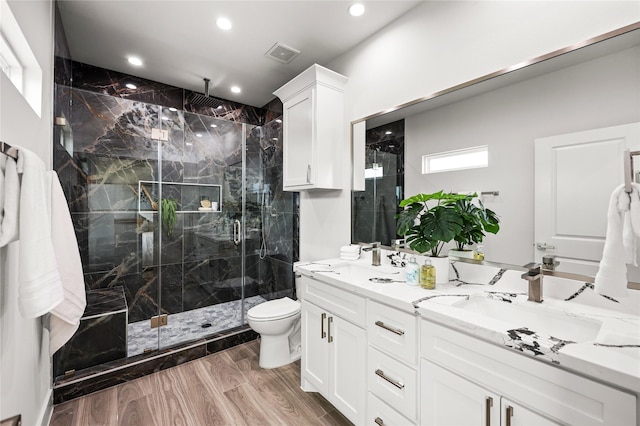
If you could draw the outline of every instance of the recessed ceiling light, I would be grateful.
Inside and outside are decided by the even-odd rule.
[[[140,66],[142,65],[142,61],[140,58],[132,56],[128,57],[128,62],[132,65],[136,66]]]
[[[386,131],[385,133],[386,135],[390,135],[394,133],[391,131]]]
[[[278,123],[282,123],[282,120],[280,119],[276,119],[275,122]]]
[[[241,88],[237,86],[232,86],[230,90],[234,93],[239,94],[237,93],[241,93]]]
[[[192,146],[194,144],[190,142],[186,142],[187,147],[188,146]]]
[[[129,89],[133,90],[137,89],[137,86],[131,83],[127,83],[126,85],[125,83],[125,87],[129,88]]]
[[[176,112],[177,110],[177,108],[171,107],[168,109],[173,112]]]
[[[202,138],[202,134],[198,133],[195,135],[200,138],[201,136]]]
[[[211,124],[210,127],[215,128],[218,126],[215,124]]]
[[[361,3],[355,3],[348,7],[349,14],[355,17],[357,17],[363,15],[365,11],[365,6]]]
[[[224,17],[221,17],[217,19],[216,24],[220,29],[225,30],[229,30],[232,28],[232,24],[230,20]]]

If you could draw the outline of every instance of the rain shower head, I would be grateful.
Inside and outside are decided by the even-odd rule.
[[[187,99],[187,102],[193,105],[198,106],[203,106],[207,107],[216,108],[224,104],[223,100],[209,96],[209,85],[210,79],[204,78],[205,87],[204,90],[204,95],[197,93],[191,93]]]

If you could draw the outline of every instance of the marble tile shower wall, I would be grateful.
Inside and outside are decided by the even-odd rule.
[[[230,102],[217,109],[190,105],[186,101],[189,91],[56,57],[56,117],[66,117],[66,126],[55,126],[54,167],[58,173],[68,200],[81,252],[87,289],[95,289],[122,286],[126,297],[130,322],[144,320],[159,313],[176,313],[259,294],[268,299],[293,294],[292,264],[298,257],[298,194],[282,192],[282,131],[277,112]],[[179,208],[174,229],[170,235],[162,231],[148,198],[137,182],[142,181],[151,198],[158,201],[161,179],[162,197],[176,200]],[[242,136],[246,137],[245,289],[241,288],[242,264],[241,246],[233,244],[233,221],[242,217]],[[219,193],[221,197],[221,212],[198,212],[201,195],[217,200]],[[151,128],[168,129],[169,137],[158,156],[158,142],[151,139]],[[134,91],[125,87],[130,81],[138,86]],[[262,244],[263,227],[266,243]]]

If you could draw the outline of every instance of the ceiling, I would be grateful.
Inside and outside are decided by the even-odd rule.
[[[265,105],[274,98],[273,92],[313,63],[325,65],[357,45],[423,1],[386,0],[364,1],[366,13],[358,18],[348,15],[347,8],[354,2],[339,0],[256,1],[201,1],[181,0],[166,1],[136,0],[118,1],[110,0],[57,0],[72,59],[81,62],[200,92],[204,91],[203,77],[211,79],[210,95],[260,107]],[[302,52],[287,65],[264,55],[277,41]],[[227,32],[216,27],[217,18],[223,16],[231,20],[233,27]],[[137,56],[143,60],[143,66],[135,67],[126,62],[129,55]],[[243,91],[237,95],[229,90],[232,85],[238,85]]]

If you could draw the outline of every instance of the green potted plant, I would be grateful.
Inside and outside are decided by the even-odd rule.
[[[449,251],[450,256],[473,258],[473,253],[468,247],[472,245],[481,243],[486,235],[485,232],[495,234],[500,230],[499,219],[495,212],[485,207],[479,198],[476,203],[473,199],[477,198],[477,192],[455,201],[454,206],[460,214],[462,219],[462,228],[454,238],[456,248]]]
[[[162,198],[161,201],[162,227],[167,236],[171,237],[175,225],[176,219],[177,202],[170,198]]]
[[[441,191],[430,194],[417,194],[402,201],[399,206],[405,209],[397,215],[397,230],[399,235],[404,236],[409,248],[423,254],[432,257],[431,263],[436,269],[436,284],[448,283],[449,267],[449,261],[447,257],[440,257],[444,244],[453,240],[462,231],[464,221],[461,213],[456,206],[456,202],[464,199],[467,195],[445,193]]]

